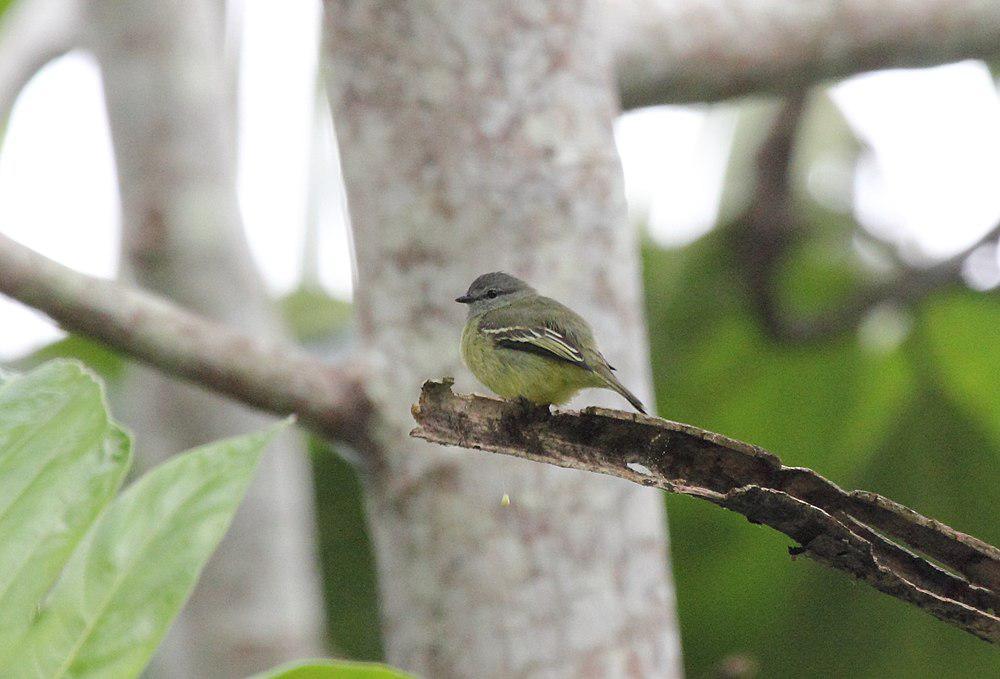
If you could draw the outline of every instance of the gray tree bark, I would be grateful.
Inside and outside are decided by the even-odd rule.
[[[679,648],[661,497],[649,490],[575,472],[447,450],[408,438],[411,405],[423,379],[450,374],[473,386],[457,355],[464,310],[452,301],[481,272],[502,269],[523,277],[584,313],[625,383],[648,399],[651,391],[635,239],[626,219],[620,166],[611,134],[617,107],[611,59],[595,4],[576,0],[491,3],[450,0],[387,4],[330,0],[326,9],[328,82],[344,167],[358,267],[356,302],[359,333],[371,377],[367,386],[383,420],[382,451],[367,468],[368,506],[379,566],[388,661],[428,677],[667,677],[679,675]],[[499,503],[505,491],[513,500],[508,508]],[[605,400],[590,392],[586,402]]]
[[[620,91],[625,108],[671,103],[717,100],[754,93],[793,93],[815,83],[876,69],[921,67],[973,58],[993,59],[1000,51],[1000,3],[980,0],[817,0],[796,3],[786,0],[602,0],[607,14],[604,26],[613,33]]]
[[[282,333],[256,273],[243,233],[235,193],[235,112],[231,102],[232,73],[224,57],[219,3],[200,0],[119,2],[96,0],[88,5],[89,40],[102,66],[122,197],[122,275],[189,308],[257,337],[274,338]],[[239,513],[153,666],[166,677],[243,677],[294,658],[323,653],[321,595],[313,551],[313,490],[302,444],[292,433],[269,449]],[[190,446],[265,426],[269,418],[203,390],[171,380],[143,367],[134,369],[122,399],[124,419],[135,432],[139,467],[148,467]]]
[[[845,491],[811,469],[784,466],[776,456],[756,446],[692,426],[651,417],[598,408],[548,415],[496,399],[454,394],[448,381],[427,381],[413,415],[419,426],[411,435],[446,445],[461,445],[570,468],[606,474],[702,499],[746,516],[751,523],[767,525],[794,539],[799,545],[788,549],[792,555],[805,555],[917,607],[988,642],[1000,642],[1000,618],[993,613],[1000,605],[1000,549],[953,529],[878,494],[860,490]],[[936,566],[932,558],[951,571]]]

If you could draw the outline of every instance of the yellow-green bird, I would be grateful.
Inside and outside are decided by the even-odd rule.
[[[479,381],[499,396],[508,399],[522,398],[536,405],[563,404],[582,389],[593,387],[610,389],[620,394],[641,413],[646,412],[642,402],[617,380],[611,366],[597,348],[591,328],[581,316],[557,301],[539,294],[527,283],[506,273],[494,272],[480,275],[456,302],[468,305],[468,319],[462,335],[461,349],[464,362]]]

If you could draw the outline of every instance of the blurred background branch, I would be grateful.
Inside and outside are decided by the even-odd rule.
[[[915,67],[971,58],[992,58],[1000,52],[1000,4],[975,0],[856,0],[800,3],[777,0],[685,0],[602,0],[617,57],[619,89],[625,109],[659,104],[719,100],[752,93],[781,94],[829,79],[876,69]]]
[[[413,414],[418,426],[410,435],[436,443],[495,452],[554,465],[615,476],[643,485],[697,497],[746,516],[751,523],[765,524],[793,538],[801,546],[788,549],[792,555],[804,554],[919,608],[986,641],[1000,642],[1000,557],[998,549],[875,494],[859,491],[846,492],[810,469],[785,467],[777,457],[755,446],[684,424],[605,409],[550,413],[548,409],[526,410],[522,405],[479,396],[454,394],[450,381],[425,383]],[[903,543],[954,570],[952,574],[899,546]]]
[[[769,131],[756,154],[755,177],[747,208],[726,230],[735,264],[744,279],[751,306],[757,312],[763,329],[775,340],[792,343],[800,343],[827,340],[856,330],[863,319],[875,309],[890,304],[906,308],[947,285],[961,284],[964,261],[978,248],[1000,238],[1000,224],[957,254],[929,266],[913,265],[893,256],[894,270],[889,279],[867,284],[822,312],[798,316],[783,307],[781,287],[783,268],[791,252],[812,231],[811,226],[793,197],[791,170],[799,129],[809,100],[807,91],[799,91],[786,98],[775,115]]]
[[[0,4],[0,131],[4,125],[17,96],[30,79],[47,63],[79,45],[83,26],[82,17],[83,5],[76,0],[2,0]]]

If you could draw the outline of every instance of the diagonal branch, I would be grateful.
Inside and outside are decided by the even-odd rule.
[[[912,604],[987,641],[1000,642],[1000,550],[873,493],[843,490],[810,469],[783,466],[776,456],[757,447],[687,425],[641,415],[599,408],[550,414],[547,409],[525,410],[521,405],[478,396],[453,394],[450,381],[425,383],[419,403],[412,410],[418,426],[410,435],[438,443],[491,451],[555,465],[616,476],[640,484],[701,498],[783,532],[802,546],[789,550],[850,574],[885,593]]]
[[[782,263],[807,230],[793,204],[790,172],[796,134],[806,106],[806,92],[798,91],[788,96],[774,119],[770,131],[758,150],[756,165],[757,175],[749,206],[728,231],[730,249],[746,284],[749,299],[766,332],[775,340],[791,343],[807,343],[853,331],[872,309],[886,303],[908,306],[918,302],[942,287],[960,282],[963,263],[977,247],[1000,236],[1000,224],[975,243],[956,255],[929,267],[906,267],[893,279],[866,285],[825,311],[808,316],[795,316],[784,309],[780,301],[778,281]]]
[[[369,435],[372,412],[359,372],[351,367],[330,365],[293,346],[248,336],[186,311],[158,297],[120,284],[81,274],[44,257],[0,234],[0,292],[42,311],[67,330],[88,336],[170,375],[174,375],[259,409],[281,415],[296,414],[303,424],[323,436],[348,443],[365,455],[374,453],[376,446]]]
[[[672,103],[719,100],[752,93],[786,93],[826,80],[877,69],[922,67],[973,58],[990,59],[1000,53],[1000,3],[975,0],[846,0],[819,2],[794,2],[765,0],[606,0],[601,3],[617,54],[617,73],[622,104],[626,108]]]

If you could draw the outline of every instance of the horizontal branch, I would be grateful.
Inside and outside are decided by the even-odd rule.
[[[877,69],[929,66],[972,58],[990,59],[1000,53],[1000,3],[975,0],[850,0],[810,2],[771,0],[603,0],[608,25],[617,54],[619,88],[625,109],[659,104],[719,100],[751,93],[784,93],[829,79]]]
[[[156,296],[112,282],[81,274],[44,257],[0,234],[0,292],[42,311],[67,330],[89,337],[166,373],[233,398],[258,409],[281,415],[296,414],[301,423],[326,437],[348,443],[363,453],[370,453],[369,424],[372,411],[360,375],[349,367],[330,365],[293,346],[244,335],[224,325],[199,317]]]
[[[801,546],[789,550],[848,573],[881,591],[918,607],[987,641],[1000,642],[1000,550],[873,493],[844,490],[809,469],[784,466],[774,455],[755,446],[687,425],[647,416],[599,408],[551,413],[546,409],[525,409],[522,405],[479,396],[454,394],[448,381],[426,382],[413,414],[418,426],[410,435],[433,442],[496,452],[564,467],[612,475],[647,486],[698,497],[746,516],[752,522],[768,525],[792,538]]]

